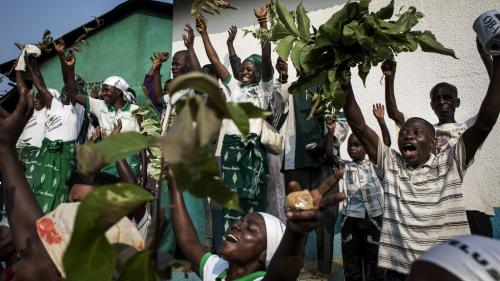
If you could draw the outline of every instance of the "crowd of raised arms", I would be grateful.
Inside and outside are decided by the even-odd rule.
[[[494,213],[486,195],[488,186],[482,183],[481,165],[474,158],[496,123],[500,110],[500,57],[487,54],[478,42],[477,49],[489,76],[489,86],[478,113],[464,123],[455,121],[455,111],[460,109],[459,93],[454,85],[444,82],[420,91],[430,92],[429,103],[439,122],[433,125],[423,118],[407,116],[397,108],[396,62],[387,60],[380,66],[385,78],[385,105],[374,104],[372,113],[380,126],[381,138],[366,122],[350,83],[345,87],[346,99],[343,109],[334,113],[309,116],[312,106],[310,94],[315,88],[289,95],[288,64],[279,57],[273,68],[271,43],[262,41],[260,52],[241,61],[233,45],[237,31],[236,25],[229,28],[227,41],[230,68],[222,63],[219,56],[222,51],[213,48],[205,19],[197,17],[195,29],[186,23],[183,38],[186,49],[175,53],[171,60],[172,78],[162,86],[160,69],[171,58],[168,52],[153,53],[152,65],[143,82],[151,102],[161,115],[161,133],[166,134],[175,118],[175,102],[197,93],[190,89],[168,94],[168,83],[187,73],[195,71],[205,72],[219,81],[221,95],[226,101],[250,103],[273,113],[268,119],[253,118],[249,120],[249,135],[244,137],[233,121],[224,119],[218,137],[211,146],[211,152],[218,161],[223,183],[238,195],[243,213],[219,207],[209,200],[196,198],[178,188],[175,177],[169,169],[162,171],[169,194],[162,194],[171,206],[166,213],[170,222],[160,249],[190,261],[192,270],[203,280],[297,280],[304,265],[304,254],[308,233],[315,230],[317,243],[317,279],[327,279],[332,273],[334,226],[340,220],[344,280],[500,280],[500,242],[494,239],[490,218]],[[80,175],[76,168],[75,147],[80,144],[101,141],[114,134],[132,131],[141,132],[143,120],[133,113],[138,109],[134,92],[119,74],[105,78],[101,87],[86,94],[84,77],[75,74],[76,57],[73,53],[65,54],[65,42],[56,39],[54,49],[59,58],[64,85],[60,91],[47,86],[35,58],[26,48],[16,65],[16,81],[20,100],[12,113],[0,108],[0,167],[4,200],[3,217],[0,228],[0,254],[5,280],[65,280],[62,258],[63,247],[55,247],[45,231],[67,232],[59,238],[67,246],[79,204],[95,187],[120,182],[134,183],[146,188],[156,184],[148,168],[152,154],[146,150],[103,168],[91,177]],[[150,205],[143,205],[113,227],[125,235],[110,241],[135,245],[146,237],[151,220]],[[285,198],[293,190],[310,189],[319,208],[304,209],[296,208],[285,209]],[[282,149],[278,154],[270,151],[261,141],[263,126],[273,126],[283,137]],[[210,64],[201,66],[194,48],[195,32],[199,33]],[[384,116],[384,110],[398,126],[397,140],[391,140]],[[253,10],[260,27],[267,29],[267,6]],[[349,159],[339,158],[340,145],[346,140]]]

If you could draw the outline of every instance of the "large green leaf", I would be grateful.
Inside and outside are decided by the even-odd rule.
[[[300,72],[302,72],[302,70],[300,66],[300,58],[302,50],[307,43],[302,41],[297,41],[291,50],[290,57],[295,68]]]
[[[445,47],[440,43],[436,40],[435,36],[429,31],[425,31],[415,36],[415,39],[421,47],[422,51],[427,52],[432,52],[450,56],[456,58],[455,54],[453,50]]]
[[[139,280],[144,281],[154,281],[158,280],[158,279],[151,261],[150,253],[148,250],[144,250],[137,253],[128,260],[118,280],[119,281],[135,281]]]
[[[225,100],[223,94],[221,93],[218,81],[209,75],[204,73],[200,72],[193,71],[179,76],[171,82],[168,88],[169,93],[174,93],[186,89],[192,89],[200,93],[207,94],[212,100],[218,109],[224,112],[225,104]]]
[[[228,110],[231,118],[238,128],[242,134],[243,136],[247,136],[249,132],[249,118],[245,111],[235,102],[228,102],[227,105]]]
[[[307,40],[311,40],[310,27],[310,20],[304,7],[301,1],[296,10],[298,29],[301,37]]]
[[[285,5],[279,1],[277,1],[276,4],[276,11],[278,16],[280,20],[289,32],[297,36],[301,35],[295,23],[295,20],[293,16]]]
[[[196,131],[198,139],[198,146],[204,146],[210,144],[218,133],[221,126],[221,119],[219,119],[214,111],[207,106],[205,104],[201,97],[197,97],[196,101],[198,104],[198,109],[196,119]]]
[[[292,33],[293,32],[288,31],[284,24],[280,22],[278,22],[272,26],[271,29],[271,34],[270,41],[276,42],[277,41],[287,36],[293,36],[294,38],[298,36],[297,35]]]
[[[68,281],[110,280],[114,269],[115,259],[115,254],[111,246],[104,235],[108,228],[117,222],[127,214],[136,209],[139,205],[143,204],[152,199],[150,193],[135,185],[121,183],[113,185],[99,187],[94,189],[82,202],[79,207],[76,215],[74,227],[71,239],[63,258],[63,263]]]
[[[290,35],[289,35],[279,40],[279,41],[276,48],[276,52],[278,53],[278,56],[285,60],[287,60],[289,56],[295,40],[295,37]]]
[[[269,111],[266,111],[260,108],[249,102],[245,102],[243,103],[234,103],[234,104],[239,106],[245,113],[248,117],[249,118],[264,118],[269,116],[273,113]],[[233,104],[232,102],[229,103]]]
[[[375,13],[375,16],[381,20],[383,20],[390,19],[392,16],[394,12],[394,0],[391,0],[389,4],[381,9]]]
[[[143,135],[137,132],[126,132],[113,135],[96,144],[88,143],[89,144],[80,145],[77,150],[78,168],[82,174],[89,174],[99,169],[104,166],[111,164],[126,157],[134,154],[154,144],[156,140],[155,138]]]

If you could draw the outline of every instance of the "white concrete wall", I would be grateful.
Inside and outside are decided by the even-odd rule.
[[[482,12],[493,9],[500,9],[500,2],[496,0],[440,0],[398,0],[396,4],[396,12],[401,7],[415,6],[426,15],[417,26],[420,30],[431,30],[444,45],[453,48],[459,58],[458,60],[435,54],[431,54],[420,51],[402,54],[397,57],[398,67],[395,86],[399,108],[409,116],[421,116],[432,122],[437,120],[429,105],[429,90],[437,83],[444,81],[457,85],[462,104],[457,111],[457,121],[462,121],[478,112],[482,100],[487,90],[489,79],[477,52],[475,44],[475,34],[472,28],[473,21]],[[225,64],[229,66],[226,42],[228,27],[234,24],[240,28],[252,28],[257,25],[252,9],[266,2],[262,0],[232,0],[238,11],[224,10],[220,16],[208,17],[208,28],[212,42]],[[492,201],[496,207],[500,207],[500,144],[500,130],[498,124],[482,148],[476,163],[483,163],[486,182],[490,187]],[[371,112],[372,103],[384,102],[384,86],[381,82],[382,74],[378,68],[372,70],[367,80],[365,89],[357,75],[357,71],[353,73],[353,85],[361,107],[370,126],[378,130],[378,126]],[[347,1],[344,0],[312,0],[303,2],[312,22],[316,27],[323,23]],[[181,37],[185,22],[195,26],[190,14],[190,0],[175,0],[174,4],[173,51],[185,49]],[[243,37],[243,33],[240,29],[234,43],[238,55],[243,58],[251,54],[260,52],[258,41],[250,35]],[[208,63],[201,40],[198,36],[194,44],[202,65]],[[387,4],[389,0],[372,0],[371,10],[375,10]],[[295,8],[299,0],[284,0],[290,9]],[[290,81],[293,81],[295,73],[290,63]],[[389,121],[389,129],[395,133],[393,122]],[[347,156],[344,147],[342,156]],[[273,61],[277,56],[273,52]],[[393,134],[393,145],[396,140]]]

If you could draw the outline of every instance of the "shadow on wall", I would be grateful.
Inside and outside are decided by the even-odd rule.
[[[231,25],[236,25],[239,27],[249,26],[253,25],[258,26],[252,9],[269,2],[264,0],[231,0],[231,4],[239,10],[222,10],[220,15],[211,16],[210,14],[204,13],[209,23],[210,33],[215,33],[226,32]],[[174,25],[182,22],[187,23],[191,23],[194,27],[194,22],[190,13],[192,0],[174,0],[173,9]],[[303,1],[305,9],[309,12],[337,6],[345,4],[348,0],[315,0],[313,1]],[[280,0],[285,3],[290,10],[295,9],[300,2],[299,0]],[[182,33],[176,33],[173,34],[173,42],[182,40]]]

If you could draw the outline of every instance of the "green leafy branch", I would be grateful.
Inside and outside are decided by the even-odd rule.
[[[201,11],[203,11],[209,14],[213,15],[217,14],[218,16],[220,13],[219,9],[231,9],[235,10],[237,9],[233,6],[231,4],[228,0],[193,0],[191,8],[191,13],[193,17],[194,18],[198,17],[201,13]]]
[[[450,56],[456,58],[453,50],[445,47],[437,41],[433,33],[429,31],[418,31],[412,30],[424,15],[414,7],[410,7],[391,21],[394,11],[394,0],[391,0],[389,4],[376,12],[369,11],[370,0],[363,0],[347,3],[326,22],[317,28],[313,27],[301,2],[293,13],[287,9],[280,1],[276,0],[275,4],[276,14],[276,21],[272,23],[270,40],[277,44],[276,51],[281,58],[290,58],[299,75],[299,79],[290,86],[291,93],[313,89],[324,96],[324,101],[328,103],[327,110],[340,109],[344,103],[344,89],[350,80],[350,68],[357,66],[359,76],[364,82],[372,67],[387,59],[392,59],[401,52],[415,52],[420,45],[421,50]]]

